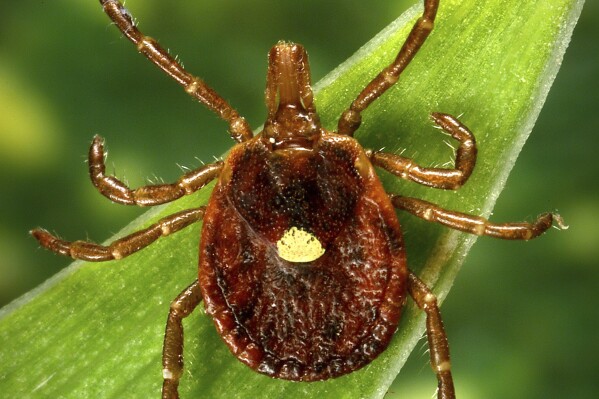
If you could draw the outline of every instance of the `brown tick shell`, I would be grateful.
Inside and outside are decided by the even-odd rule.
[[[206,210],[200,247],[199,279],[207,313],[212,316],[218,331],[234,355],[251,368],[272,377],[300,381],[324,380],[351,372],[369,363],[386,348],[396,328],[406,296],[407,269],[401,231],[392,205],[361,146],[350,137],[324,132],[312,149],[292,149],[272,151],[259,136],[234,148],[226,160],[224,168]],[[294,226],[314,234],[327,251],[313,262],[291,263],[278,256],[276,244],[286,230]]]

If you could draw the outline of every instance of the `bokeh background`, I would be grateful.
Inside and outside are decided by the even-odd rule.
[[[181,172],[176,163],[193,168],[223,153],[231,144],[224,124],[185,95],[181,88],[153,68],[111,27],[96,0],[55,0],[0,3],[0,307],[32,288],[68,264],[69,260],[43,252],[26,232],[34,226],[45,226],[69,239],[86,238],[102,241],[143,211],[110,203],[95,191],[88,180],[85,158],[93,134],[105,136],[110,154],[107,167],[136,187],[152,179],[175,180]],[[599,3],[591,0],[586,4],[562,66],[539,119],[498,202],[493,218],[496,222],[529,219],[544,210],[558,210],[572,227],[564,232],[553,231],[541,239],[526,243],[478,240],[442,309],[451,344],[458,396],[464,398],[595,398],[599,389],[599,188],[599,166],[595,156],[599,146]],[[265,118],[263,99],[267,51],[277,40],[286,39],[304,43],[310,54],[314,80],[319,80],[414,2],[405,0],[368,2],[343,0],[315,1],[152,1],[130,0],[127,4],[141,24],[141,28],[182,58],[186,67],[211,84],[257,127]],[[424,345],[416,351],[387,396],[425,398],[433,396],[435,384]]]

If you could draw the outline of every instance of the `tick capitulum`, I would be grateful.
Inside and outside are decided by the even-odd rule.
[[[197,77],[190,74],[153,39],[139,32],[129,12],[117,0],[100,0],[105,12],[139,51],[181,85],[186,92],[228,122],[231,137],[237,142],[226,159],[184,174],[176,182],[131,189],[115,177],[105,175],[103,139],[95,137],[89,152],[89,173],[95,188],[114,202],[129,205],[150,206],[169,202],[194,192],[216,178],[217,183],[208,204],[167,216],[149,227],[104,246],[84,241],[66,242],[39,228],[32,231],[42,246],[57,253],[92,262],[123,258],[193,223],[203,220],[198,278],[171,303],[164,339],[162,398],[176,398],[183,367],[183,320],[202,302],[232,354],[254,370],[272,377],[301,381],[314,381],[337,377],[363,367],[385,350],[396,328],[408,294],[426,314],[431,363],[438,380],[438,399],[455,398],[447,341],[435,295],[407,266],[402,234],[395,209],[466,232],[508,239],[531,239],[562,220],[555,214],[545,213],[532,223],[494,224],[483,218],[441,208],[423,200],[385,192],[373,168],[378,166],[402,178],[437,189],[457,189],[469,179],[476,161],[476,142],[470,130],[450,114],[432,113],[432,120],[458,142],[455,165],[449,169],[421,167],[413,160],[391,153],[363,149],[351,135],[360,126],[362,112],[396,82],[432,30],[439,0],[424,0],[424,11],[393,61],[366,86],[339,119],[337,133],[322,128],[313,100],[307,53],[300,44],[280,42],[270,50],[266,92],[268,115],[262,132],[254,136],[247,122],[221,97]]]

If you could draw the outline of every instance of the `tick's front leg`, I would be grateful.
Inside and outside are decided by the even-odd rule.
[[[115,177],[105,175],[104,146],[104,140],[99,136],[95,136],[91,145],[88,158],[90,178],[100,193],[114,202],[127,205],[152,206],[173,201],[185,195],[193,193],[207,184],[219,175],[223,165],[222,161],[215,162],[189,172],[180,177],[176,183],[143,186],[136,189],[132,189]]]
[[[338,123],[338,133],[352,136],[354,132],[361,124],[361,112],[367,108],[370,104],[384,93],[398,81],[400,75],[407,66],[412,60],[432,30],[437,11],[439,4],[439,0],[424,0],[424,10],[422,15],[416,22],[398,53],[395,60],[378,74],[362,91],[342,115]]]
[[[152,38],[141,33],[138,29],[129,11],[118,0],[99,0],[106,13],[123,34],[136,46],[137,50],[183,87],[185,91],[223,119],[229,123],[229,132],[232,138],[238,142],[246,141],[253,137],[252,130],[247,122],[230,104],[203,81],[187,72],[179,62],[174,58]]]
[[[450,134],[459,144],[455,157],[455,165],[453,169],[421,167],[412,160],[392,153],[368,151],[369,157],[374,165],[380,167],[397,176],[432,188],[455,190],[462,186],[472,174],[476,161],[477,149],[475,139],[469,129],[453,116],[440,113],[432,113],[431,118],[442,130]]]

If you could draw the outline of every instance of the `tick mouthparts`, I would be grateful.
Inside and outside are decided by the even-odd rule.
[[[300,65],[294,60],[298,55],[295,47],[284,44],[279,46],[278,58],[276,60],[278,71],[277,77],[278,81],[279,97],[279,105],[294,104],[300,103],[299,82],[299,75],[297,70]]]
[[[266,100],[270,115],[276,112],[278,108],[290,105],[303,108],[307,111],[314,111],[313,98],[313,94],[310,85],[310,72],[307,54],[303,46],[293,43],[280,41],[269,51],[269,67],[267,79]]]

